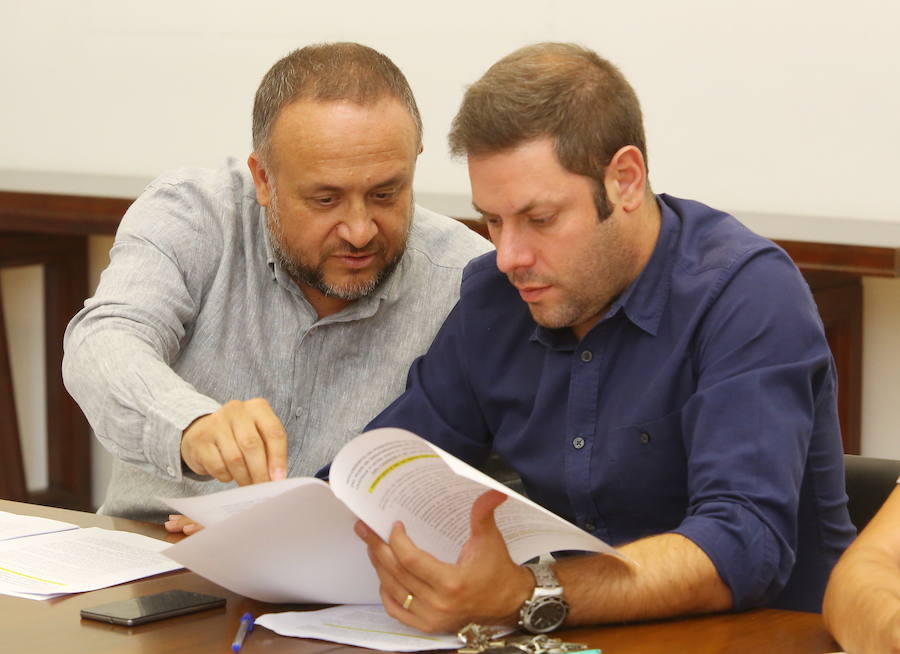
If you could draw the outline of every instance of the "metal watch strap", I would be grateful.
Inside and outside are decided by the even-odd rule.
[[[525,566],[530,569],[534,576],[538,587],[547,588],[553,588],[560,587],[558,580],[550,565],[545,563],[526,563]]]
[[[568,612],[568,605],[563,596],[563,591],[554,572],[548,564],[524,564],[534,576],[536,584],[531,597],[524,602],[520,610],[519,619],[519,626],[532,633],[538,634],[553,631],[563,623]]]

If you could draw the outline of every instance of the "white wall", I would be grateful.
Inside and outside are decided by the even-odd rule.
[[[425,147],[417,177],[418,192],[466,193],[465,168],[446,157],[445,135],[465,85],[478,77],[490,63],[519,45],[539,40],[572,40],[584,43],[619,64],[636,88],[644,106],[654,188],[730,209],[900,220],[900,195],[892,191],[900,164],[900,51],[896,36],[900,4],[892,0],[756,2],[684,0],[475,2],[466,0],[450,3],[335,1],[325,3],[277,2],[82,0],[78,2],[0,0],[0,85],[7,101],[0,103],[0,167],[152,176],[164,168],[185,164],[215,165],[229,154],[245,156],[249,146],[249,115],[253,93],[262,74],[276,59],[294,47],[322,40],[358,40],[384,51],[409,75],[426,123]],[[900,458],[894,407],[900,394],[898,333],[900,280],[866,281],[864,453]],[[11,283],[4,272],[4,287],[35,283],[21,276]]]
[[[320,40],[360,40],[384,51],[407,73],[419,99],[426,124],[426,152],[420,164],[418,187],[428,191],[464,191],[467,185],[462,167],[447,160],[444,137],[464,87],[497,58],[523,43],[545,39],[576,40],[589,45],[619,64],[635,85],[645,107],[653,177],[656,187],[732,208],[900,219],[900,196],[889,193],[900,159],[900,74],[896,27],[900,22],[900,4],[892,0],[861,0],[851,3],[816,0],[734,2],[723,0],[553,2],[549,1],[429,3],[427,20],[420,2],[272,2],[82,0],[77,3],[47,0],[0,3],[0,80],[8,100],[0,104],[0,166],[153,175],[167,167],[189,163],[214,165],[227,155],[248,151],[251,97],[262,74],[275,59],[296,46]]]

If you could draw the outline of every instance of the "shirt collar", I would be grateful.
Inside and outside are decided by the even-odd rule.
[[[655,336],[670,292],[672,278],[671,273],[675,258],[675,251],[681,230],[680,219],[671,208],[667,206],[661,196],[656,196],[661,216],[660,230],[652,255],[637,278],[628,286],[612,304],[605,318],[611,317],[621,310],[628,319],[638,327],[649,334]]]
[[[601,323],[614,317],[620,312],[635,325],[652,336],[656,336],[663,311],[667,302],[671,285],[671,272],[675,258],[674,254],[681,231],[680,219],[671,208],[667,206],[662,196],[656,196],[661,215],[660,231],[652,255],[640,273],[613,302],[607,312],[600,321]],[[539,342],[552,349],[573,351],[578,343],[570,328],[551,329],[537,325],[530,340]]]
[[[267,224],[267,219],[265,207],[259,205],[259,224],[264,236],[264,243],[267,265],[269,269],[272,281],[279,279],[279,275],[276,269],[277,266],[273,247],[270,238],[270,233]]]

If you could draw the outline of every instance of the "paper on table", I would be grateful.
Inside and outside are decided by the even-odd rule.
[[[22,515],[4,511],[0,511],[0,541],[78,528],[77,525],[69,523],[36,516]]]
[[[207,527],[166,550],[165,554],[201,576],[242,595],[262,601],[278,603],[295,602],[374,604],[379,602],[378,579],[368,559],[365,546],[353,532],[356,517],[335,497],[326,483],[311,477],[241,487],[201,498],[165,499],[177,510]],[[203,521],[223,510],[215,506],[216,499],[229,506],[238,501],[235,496],[247,496],[252,488],[255,500],[267,493],[276,495],[251,509],[221,520],[212,526]]]
[[[406,626],[387,615],[381,605],[356,605],[352,606],[338,606],[316,611],[271,613],[263,615],[255,620],[255,625],[261,625],[283,636],[313,638],[367,648],[400,652],[427,650],[456,649],[462,645],[457,635],[440,635],[428,634]]]
[[[41,601],[58,598],[70,594],[68,593],[62,593],[42,594],[28,593],[12,591],[6,591],[0,590],[0,594],[21,598]]]
[[[0,542],[0,593],[45,595],[88,591],[174,570],[182,567],[160,553],[169,543],[138,534],[97,528],[87,528],[59,532]]]
[[[269,499],[299,486],[306,486],[312,481],[325,483],[308,478],[288,478],[282,480],[233,488],[213,494],[190,497],[160,498],[178,511],[205,527],[209,527]]]

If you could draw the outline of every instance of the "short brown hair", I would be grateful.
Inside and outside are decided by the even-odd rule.
[[[324,102],[335,101],[347,101],[363,106],[373,105],[385,97],[393,97],[406,106],[416,126],[418,145],[422,143],[422,121],[413,95],[405,76],[389,58],[372,48],[353,42],[314,44],[295,50],[274,64],[262,79],[254,99],[252,134],[254,150],[264,161],[268,159],[272,126],[283,107],[296,101],[308,99]]]
[[[556,154],[562,166],[571,172],[597,180],[596,202],[600,218],[605,218],[611,212],[603,183],[604,171],[617,151],[628,144],[638,147],[646,162],[647,153],[640,105],[634,90],[615,66],[592,51],[579,45],[564,43],[540,43],[519,49],[495,63],[480,79],[467,89],[460,108],[453,121],[449,137],[451,153],[455,156],[492,154],[512,148],[532,139],[548,136],[554,138]]]

